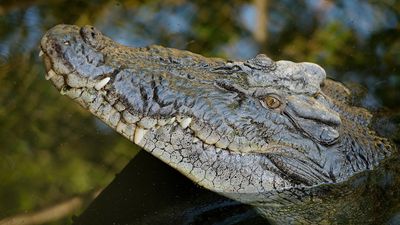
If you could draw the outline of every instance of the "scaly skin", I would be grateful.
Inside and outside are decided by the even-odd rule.
[[[272,221],[284,224],[335,223],[339,215],[349,222],[369,222],[358,218],[361,210],[345,211],[353,191],[344,184],[362,172],[373,170],[394,151],[386,139],[379,137],[368,127],[371,117],[367,110],[350,105],[350,92],[341,84],[326,78],[325,72],[320,66],[310,63],[296,63],[288,61],[273,61],[264,55],[245,61],[231,61],[215,58],[207,58],[190,52],[156,46],[133,48],[123,46],[102,35],[98,30],[89,26],[58,25],[47,32],[40,43],[47,71],[47,76],[58,89],[98,117],[115,130],[205,188],[256,207],[264,215]],[[339,186],[341,191],[334,191]]]

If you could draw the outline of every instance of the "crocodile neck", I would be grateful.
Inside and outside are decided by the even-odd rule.
[[[371,115],[367,110],[351,105],[349,91],[340,83],[327,79],[325,72],[320,66],[310,63],[296,63],[288,61],[273,61],[263,54],[245,61],[234,61],[215,58],[207,58],[190,52],[156,46],[144,48],[130,48],[114,42],[90,26],[81,27],[66,25],[59,25],[50,30],[42,39],[41,46],[47,71],[47,77],[59,91],[73,99],[119,133],[177,170],[199,185],[226,196],[258,207],[263,214],[274,221],[311,221],[293,208],[304,204],[303,210],[316,208],[312,201],[307,201],[316,189],[322,199],[330,194],[323,187],[333,188],[349,181],[359,174],[375,170],[385,158],[391,155],[394,149],[390,143],[369,128]],[[340,209],[331,201],[323,200],[327,206],[323,209]],[[292,212],[282,217],[285,210]]]

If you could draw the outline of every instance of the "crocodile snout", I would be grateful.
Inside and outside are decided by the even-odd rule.
[[[47,71],[53,70],[58,74],[68,74],[72,72],[74,68],[69,59],[66,58],[66,53],[71,46],[73,46],[77,41],[75,36],[78,30],[78,26],[66,26],[68,25],[58,25],[49,30],[43,37],[41,40],[41,49],[44,58]]]

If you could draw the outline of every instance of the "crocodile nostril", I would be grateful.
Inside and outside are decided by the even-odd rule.
[[[100,34],[102,33],[95,28],[91,26],[85,25],[87,26],[83,26],[80,30],[80,34],[85,42],[95,49],[97,49],[101,48],[102,43],[101,41]]]
[[[49,54],[52,55],[58,55],[62,53],[62,48],[58,42],[54,41],[52,42],[51,43],[51,47],[49,51]]]

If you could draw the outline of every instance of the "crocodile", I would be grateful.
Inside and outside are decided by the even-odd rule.
[[[396,147],[387,139],[377,134],[371,127],[372,114],[364,108],[353,104],[351,91],[341,83],[328,78],[324,69],[317,64],[306,62],[274,61],[262,53],[248,60],[230,60],[206,57],[187,51],[153,45],[146,47],[128,47],[115,42],[92,26],[80,26],[60,24],[50,29],[41,40],[39,54],[43,59],[47,73],[45,77],[64,95],[68,96],[123,136],[177,170],[197,184],[212,191],[254,207],[273,224],[375,224],[370,215],[375,207],[363,207],[364,201],[358,200],[365,197],[372,185],[361,188],[362,178],[374,172],[396,153]]]

